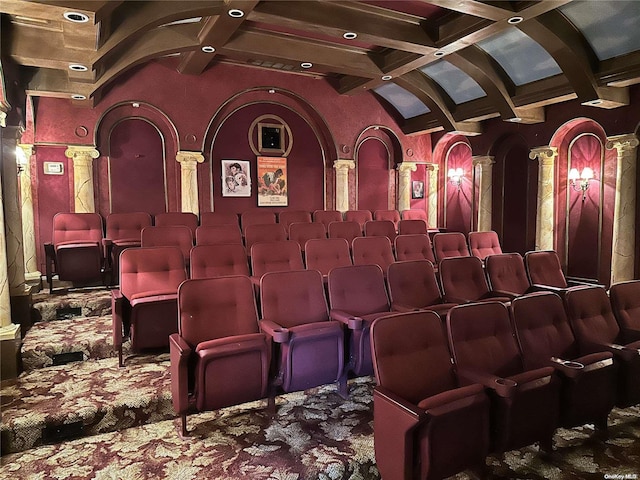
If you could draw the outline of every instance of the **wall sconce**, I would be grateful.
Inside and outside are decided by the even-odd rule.
[[[569,178],[570,185],[575,191],[582,192],[582,201],[584,202],[586,198],[586,192],[590,185],[590,180],[594,178],[594,173],[592,169],[588,167],[585,167],[580,174],[577,168],[573,168],[570,170],[568,178]]]
[[[462,179],[464,175],[464,170],[460,167],[455,169],[453,168],[449,169],[448,174],[448,178],[452,185],[455,185],[459,190],[461,187]]]
[[[28,164],[28,160],[24,151],[19,145],[17,148],[16,146],[16,159],[17,175],[20,175],[26,168]]]

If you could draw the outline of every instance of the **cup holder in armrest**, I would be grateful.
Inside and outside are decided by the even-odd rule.
[[[584,365],[581,363],[574,361],[566,360],[555,357],[550,358],[554,362],[567,368],[576,369],[583,369]]]
[[[497,378],[496,380],[495,378],[495,383],[501,386],[510,388],[515,387],[517,386],[517,382],[513,381],[513,380],[502,378]]]

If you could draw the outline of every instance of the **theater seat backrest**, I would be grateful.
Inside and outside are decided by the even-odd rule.
[[[56,246],[63,243],[74,242],[78,243],[95,242],[100,243],[103,237],[102,222],[101,216],[97,213],[59,213],[54,216],[53,225],[53,244]]]
[[[152,222],[151,217],[148,213],[142,212],[134,212],[132,213],[113,213],[109,215],[106,220],[106,238],[113,240],[127,239],[141,241],[141,230],[146,227],[151,226]]]
[[[181,251],[176,247],[150,247],[148,248],[136,248],[124,250],[121,255],[120,266],[120,289],[123,295],[131,300],[134,295],[140,296],[147,292],[177,293],[178,286],[186,279],[186,272]]]
[[[252,276],[259,277],[268,272],[275,271],[279,271],[300,270],[304,269],[300,248],[297,242],[285,240],[286,241],[255,243],[251,249],[251,256]]]

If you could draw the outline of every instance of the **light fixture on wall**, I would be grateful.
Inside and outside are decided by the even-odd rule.
[[[464,176],[464,171],[462,168],[458,167],[459,168],[453,168],[449,169],[448,174],[448,178],[451,184],[456,186],[459,190],[461,187],[462,179]]]
[[[594,179],[594,174],[593,170],[589,167],[585,167],[580,174],[577,168],[572,168],[569,173],[569,179],[570,185],[575,191],[582,192],[582,201],[584,202],[586,198],[586,192],[590,185],[590,180]]]

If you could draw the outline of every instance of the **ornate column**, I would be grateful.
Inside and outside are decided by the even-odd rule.
[[[555,161],[558,155],[557,147],[544,146],[532,149],[528,157],[533,160],[537,158],[539,163],[537,203],[536,234],[536,250],[549,250],[554,248],[554,236],[555,226],[554,222],[555,198],[554,178],[555,174]]]
[[[74,174],[74,185],[75,213],[95,213],[95,205],[93,179],[93,160],[100,156],[98,150],[91,146],[69,146],[65,152],[66,157],[73,160]]]
[[[417,165],[413,162],[404,162],[397,165],[398,177],[398,186],[397,209],[401,212],[404,210],[410,209],[411,205],[411,193],[412,189],[411,176],[411,172],[417,171]]]
[[[355,168],[355,164],[354,160],[340,159],[335,161],[333,166],[336,172],[336,186],[335,190],[336,200],[336,210],[343,212],[349,210],[349,170],[353,170]]]
[[[191,151],[179,151],[176,156],[176,160],[180,163],[181,171],[181,212],[190,212],[199,215],[198,187],[197,174],[197,163],[204,163],[204,157],[201,152]]]
[[[22,168],[19,174],[22,221],[23,246],[25,269],[25,278],[28,283],[39,284],[42,272],[38,271],[36,252],[35,225],[34,218],[33,200],[31,182],[31,167],[30,163],[33,152],[33,145],[25,144],[19,144],[18,146],[23,155],[22,162],[20,162]]]
[[[428,189],[427,197],[428,195],[428,203],[427,207],[428,223],[429,227],[434,228],[438,226],[438,177],[439,165],[435,164],[426,165],[429,172]]]
[[[473,167],[478,171],[479,197],[478,216],[477,231],[487,231],[492,229],[492,167],[495,162],[493,156],[473,156]]]
[[[614,214],[611,283],[634,279],[634,273],[636,241],[638,230],[636,223],[636,184],[638,172],[637,165],[637,148],[640,142],[634,134],[609,137],[605,148],[610,149],[616,148],[617,154],[617,167]]]

